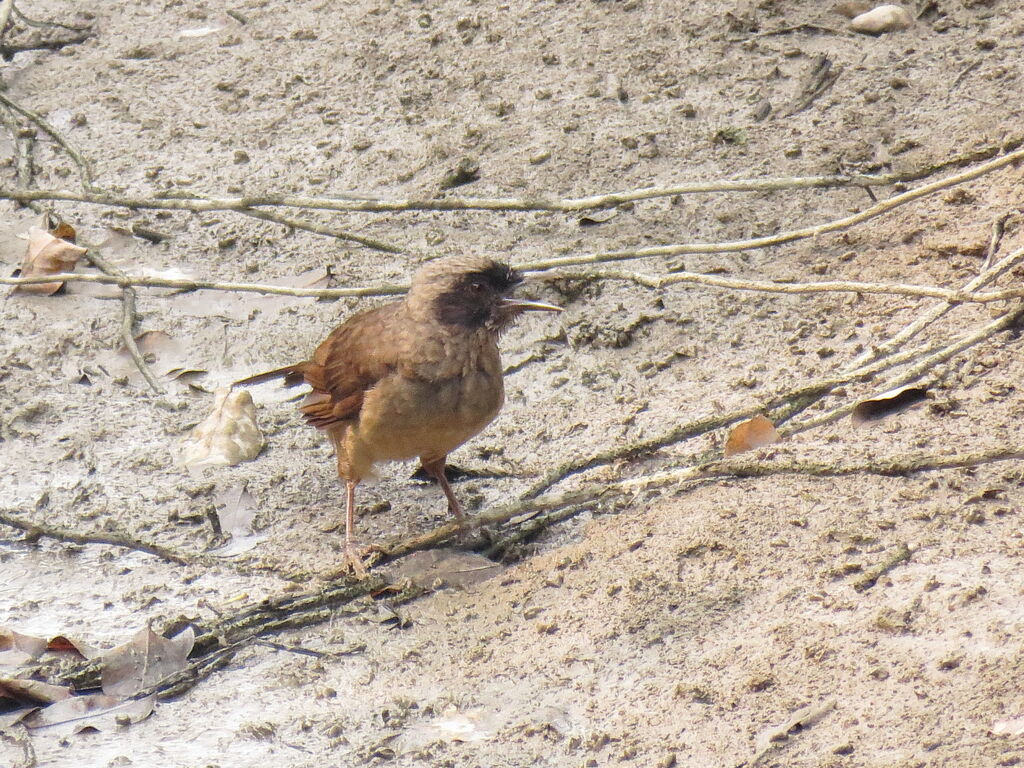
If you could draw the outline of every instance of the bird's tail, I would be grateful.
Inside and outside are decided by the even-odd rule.
[[[283,378],[285,386],[295,386],[304,382],[306,363],[298,363],[258,374],[236,381],[231,385],[232,387],[243,386],[253,386],[277,379]]]

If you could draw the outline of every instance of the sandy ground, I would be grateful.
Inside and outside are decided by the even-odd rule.
[[[1014,766],[1024,760],[1022,737],[992,734],[995,723],[1022,711],[1022,467],[1015,461],[898,477],[793,475],[664,486],[597,505],[519,549],[493,578],[466,589],[442,589],[402,607],[403,629],[358,616],[274,637],[279,644],[329,653],[318,658],[255,644],[184,697],[159,705],[150,719],[113,732],[32,736],[38,766],[339,766],[373,764],[460,766],[736,766],[752,760],[767,732],[804,706],[835,706],[762,756],[761,766]],[[94,161],[99,187],[128,194],[359,193],[395,199],[441,195],[563,197],[712,179],[912,170],[982,147],[1014,147],[1023,136],[1020,99],[1024,9],[999,1],[920,3],[914,28],[876,38],[855,34],[828,5],[814,2],[542,2],[496,6],[475,2],[109,2],[79,7],[43,0],[19,5],[29,16],[74,21],[88,12],[96,36],[60,51],[21,53],[3,69],[7,96],[45,116]],[[9,528],[0,547],[0,624],[34,635],[74,634],[109,648],[145,625],[186,617],[198,622],[288,589],[312,588],[339,560],[341,494],[327,444],[271,386],[254,390],[268,444],[256,461],[194,475],[172,462],[173,447],[210,409],[216,383],[303,358],[344,315],[371,302],[140,292],[140,330],[162,331],[185,346],[187,366],[208,373],[155,398],[134,375],[112,375],[121,312],[112,292],[78,285],[58,296],[0,300],[0,505],[5,512],[84,532],[118,531],[198,554],[214,540],[206,516],[219,492],[245,483],[258,504],[259,546],[224,565],[178,565],[119,548],[24,542]],[[499,420],[452,457],[475,476],[455,486],[473,512],[511,500],[551,466],[661,434],[675,425],[749,406],[843,367],[921,314],[924,303],[903,296],[782,296],[600,281],[574,286],[538,283],[536,296],[565,305],[563,317],[528,317],[503,340],[509,400]],[[861,188],[669,197],[622,207],[608,222],[582,227],[577,214],[488,212],[353,214],[318,219],[401,247],[395,256],[232,214],[152,213],[60,202],[56,209],[125,271],[176,270],[211,279],[271,282],[326,268],[337,286],[403,282],[423,259],[474,249],[519,262],[669,243],[737,240],[836,219],[872,204]],[[1020,247],[1021,170],[1009,168],[841,233],[754,252],[640,259],[628,268],[659,275],[672,268],[767,280],[868,280],[960,287],[980,270],[994,220],[1011,213],[1000,254]],[[763,456],[826,463],[1020,445],[1019,338],[1012,332],[997,335],[943,365],[927,404],[859,430],[844,420],[795,435]],[[428,530],[446,518],[437,489],[410,481],[408,465],[387,467],[362,493],[361,535],[368,542]],[[560,489],[687,464],[725,440],[719,432],[562,483]],[[37,186],[78,188],[74,166],[43,136],[36,145]],[[16,269],[30,212],[2,203],[4,275]],[[1000,308],[959,307],[922,337],[937,342],[989,321]],[[804,110],[791,112],[821,54],[839,78]],[[914,554],[863,592],[856,579],[907,544]],[[479,164],[479,180],[444,194],[441,180],[466,157]],[[171,235],[157,245],[111,231],[140,223]],[[873,382],[852,384],[824,402],[830,408],[876,391]],[[2,741],[0,765],[24,761],[20,745]]]

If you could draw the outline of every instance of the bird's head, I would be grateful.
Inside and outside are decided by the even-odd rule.
[[[499,333],[509,326],[518,316],[527,311],[561,311],[560,307],[539,302],[513,298],[513,290],[524,280],[520,273],[506,264],[481,256],[458,256],[432,262],[421,268],[414,276],[407,301],[414,311],[428,311],[441,324],[473,329],[486,329]]]

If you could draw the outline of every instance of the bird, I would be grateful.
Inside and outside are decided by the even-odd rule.
[[[491,424],[504,404],[503,372],[498,346],[499,337],[526,311],[561,312],[560,306],[513,297],[513,290],[525,280],[519,270],[486,255],[464,254],[430,261],[417,271],[404,298],[352,315],[330,333],[309,359],[236,381],[232,386],[250,386],[282,378],[287,387],[305,383],[312,389],[299,408],[307,423],[326,433],[335,450],[338,474],[346,488],[344,564],[361,577],[368,573],[354,538],[355,493],[360,481],[372,477],[375,463],[418,458],[424,471],[438,483],[460,528],[464,525],[465,516],[445,474],[447,455]]]

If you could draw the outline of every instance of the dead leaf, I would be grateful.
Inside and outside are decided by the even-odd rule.
[[[772,422],[761,414],[739,424],[731,430],[724,451],[724,456],[728,457],[764,446],[778,443],[782,439]]]
[[[143,720],[152,713],[156,696],[150,696],[139,699],[124,701],[106,694],[91,694],[83,696],[73,696],[30,714],[21,721],[32,730],[57,727],[59,732],[76,733],[87,729],[110,730]]]
[[[579,218],[577,223],[582,227],[590,227],[605,223],[617,216],[620,212],[615,208],[600,210],[587,213]]]
[[[46,649],[47,644],[44,639],[22,634],[5,627],[0,627],[0,666],[16,666],[38,658]]]
[[[190,469],[198,469],[209,466],[231,466],[256,458],[264,444],[264,437],[257,424],[255,407],[251,395],[245,390],[236,390],[227,387],[216,390],[213,411],[207,418],[193,429],[179,444],[179,461]]]
[[[0,678],[0,698],[6,698],[17,702],[23,705],[33,706],[50,704],[71,697],[73,693],[71,687],[58,686],[39,681],[8,678]]]
[[[395,572],[399,579],[409,579],[414,584],[423,588],[456,587],[464,588],[481,582],[500,574],[503,569],[500,563],[495,562],[479,554],[451,549],[436,549],[417,552],[404,559]]]
[[[73,653],[87,660],[96,658],[102,655],[103,651],[77,638],[69,637],[65,635],[59,635],[50,639],[47,644],[46,650],[50,652],[61,653]]]
[[[851,417],[853,424],[857,426],[905,411],[914,405],[927,399],[927,390],[921,387],[908,386],[895,389],[858,403],[852,412]]]
[[[86,249],[55,236],[43,229],[32,226],[28,233],[28,245],[21,272],[21,277],[32,277],[73,271],[80,257],[86,253]],[[15,286],[11,293],[18,292],[42,295],[52,295],[62,288],[65,283],[59,282]]]
[[[130,697],[158,683],[187,666],[187,658],[194,644],[194,631],[190,626],[172,639],[163,638],[147,627],[135,634],[131,641],[115,648],[103,655],[103,667],[101,675],[101,685],[105,694],[122,698]]]
[[[217,494],[215,501],[218,518],[223,533],[231,539],[221,547],[210,550],[209,554],[222,557],[231,557],[249,550],[256,546],[264,537],[253,532],[252,522],[258,509],[255,499],[243,484],[228,489]]]

